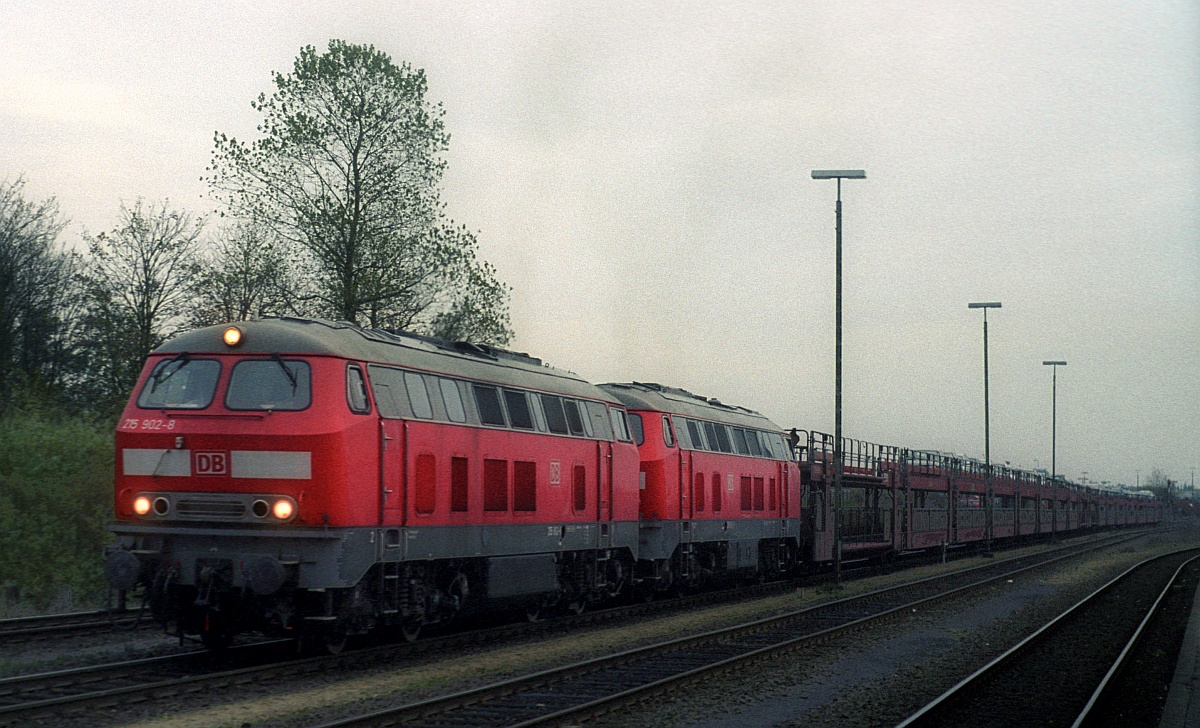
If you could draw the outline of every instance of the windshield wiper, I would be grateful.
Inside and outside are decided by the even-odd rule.
[[[279,353],[275,353],[271,356],[279,365],[283,370],[289,381],[292,387],[292,393],[295,394],[298,384],[297,377],[286,364]]]
[[[153,393],[163,383],[191,362],[189,352],[183,351],[158,368],[153,377],[153,383],[150,391]],[[171,364],[176,362],[181,362],[177,367],[169,371],[168,370]]]

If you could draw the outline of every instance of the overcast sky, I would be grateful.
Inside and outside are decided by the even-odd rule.
[[[165,199],[200,214],[214,209],[201,178],[212,154],[214,130],[249,139],[258,120],[249,105],[308,43],[323,49],[331,37],[372,45],[427,72],[431,100],[444,104],[452,140],[443,193],[451,218],[477,232],[483,254],[512,287],[513,346],[594,381],[658,381],[759,410],[783,426],[833,432],[835,183],[811,180],[813,168],[864,168],[869,179],[844,182],[844,431],[850,438],[983,456],[982,317],[969,301],[1002,301],[989,317],[992,460],[1049,469],[1051,452],[1051,358],[1070,362],[1058,375],[1058,471],[1131,485],[1157,467],[1187,483],[1200,457],[1200,10],[1193,0],[986,2],[379,2],[41,2],[0,4],[0,178],[25,177],[32,197],[56,197],[71,222],[68,237],[111,229],[122,201]]]

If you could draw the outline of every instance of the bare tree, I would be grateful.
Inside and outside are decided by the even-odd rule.
[[[193,293],[192,286],[197,274],[196,259],[204,220],[195,220],[186,212],[171,209],[169,203],[149,204],[140,199],[130,207],[122,205],[119,225],[114,230],[93,236],[85,235],[89,251],[88,267],[85,277],[87,309],[83,342],[89,356],[87,379],[93,396],[114,401],[124,398],[135,381],[144,357],[184,324]]]
[[[203,326],[245,320],[266,315],[292,312],[295,307],[293,302],[297,288],[290,271],[284,249],[268,228],[250,222],[234,223],[218,235],[211,251],[199,259],[194,286],[194,306],[187,318],[191,326]]]
[[[12,182],[0,181],[0,404],[6,401],[16,378],[52,386],[61,378],[69,357],[68,325],[71,320],[70,309],[79,300],[73,284],[77,258],[62,249],[58,237],[66,225],[54,198],[34,203],[25,198],[23,177]]]

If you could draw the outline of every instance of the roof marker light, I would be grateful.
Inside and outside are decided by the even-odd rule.
[[[225,330],[222,337],[225,344],[229,347],[236,347],[241,343],[243,334],[241,330],[235,326],[231,326]]]

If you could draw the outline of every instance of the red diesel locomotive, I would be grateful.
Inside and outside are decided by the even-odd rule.
[[[551,607],[579,610],[630,593],[653,595],[731,577],[768,578],[833,560],[833,437],[797,431],[787,443],[781,428],[758,413],[655,384],[591,384],[524,354],[316,320],[279,318],[195,330],[171,340],[151,354],[116,431],[115,542],[106,549],[105,576],[120,594],[140,588],[158,620],[216,647],[243,630],[298,636],[339,649],[346,636],[388,627],[414,639],[422,628],[471,611],[522,608],[532,617]],[[1149,497],[1096,491],[1012,469],[993,468],[991,509],[982,465],[963,458],[844,440],[840,547],[845,560],[875,559],[996,539],[1156,521],[1162,516]]]
[[[641,459],[641,525],[639,577],[652,579],[659,590],[676,586],[695,587],[714,576],[745,573],[775,577],[794,569],[800,550],[801,474],[778,426],[756,412],[655,384],[632,383],[600,385],[626,406]]]
[[[243,629],[320,635],[336,646],[347,635],[391,625],[413,638],[420,628],[481,605],[509,601],[533,610],[561,602],[578,609],[630,587],[638,544],[638,458],[620,402],[579,378],[520,354],[318,321],[279,319],[200,329],[175,338],[152,354],[117,429],[115,542],[106,561],[107,578],[119,590],[144,584],[157,617],[217,645]]]

